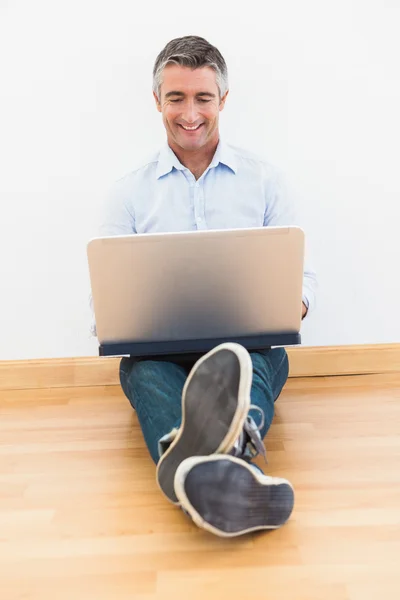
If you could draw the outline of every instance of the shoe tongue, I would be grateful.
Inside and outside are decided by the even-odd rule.
[[[242,430],[233,447],[229,454],[236,457],[243,457],[244,452],[247,442],[247,436],[244,430]]]
[[[263,457],[266,464],[268,463],[265,446],[262,440],[259,432],[254,420],[250,417],[248,417],[244,424],[243,428],[232,449],[229,453],[230,455],[241,458],[245,460],[251,460],[257,454],[261,454]],[[246,449],[248,442],[253,446],[256,453],[246,452]]]
[[[244,431],[246,432],[250,439],[257,452],[262,455],[266,464],[268,463],[265,446],[262,440],[258,429],[253,420],[250,416],[244,423]]]

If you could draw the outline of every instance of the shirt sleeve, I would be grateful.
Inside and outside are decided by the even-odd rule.
[[[299,226],[304,230],[298,217],[294,204],[293,198],[285,181],[281,174],[273,171],[269,167],[266,168],[264,184],[266,203],[264,218],[264,226]],[[306,235],[305,246],[305,254],[302,299],[308,310],[307,314],[313,310],[315,306],[317,286],[317,280],[315,271],[310,260]]]
[[[134,210],[132,199],[134,195],[133,175],[128,175],[114,184],[108,194],[103,209],[102,219],[99,234],[100,237],[123,235],[136,234]]]

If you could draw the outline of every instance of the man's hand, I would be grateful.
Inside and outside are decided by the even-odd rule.
[[[302,319],[304,319],[308,311],[308,309],[306,305],[305,305],[303,301],[302,304]]]

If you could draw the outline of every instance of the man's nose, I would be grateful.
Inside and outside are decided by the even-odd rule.
[[[190,124],[195,122],[197,118],[197,111],[195,105],[193,101],[187,101],[184,107],[184,111],[182,116],[185,121],[189,124]]]

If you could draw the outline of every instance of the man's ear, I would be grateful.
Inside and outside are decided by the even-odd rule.
[[[219,110],[222,111],[225,105],[226,100],[229,93],[229,90],[227,90],[227,91],[221,99],[220,101]]]
[[[153,94],[156,104],[157,110],[160,112],[162,112],[162,108],[159,100],[158,97],[154,91],[153,90]]]

